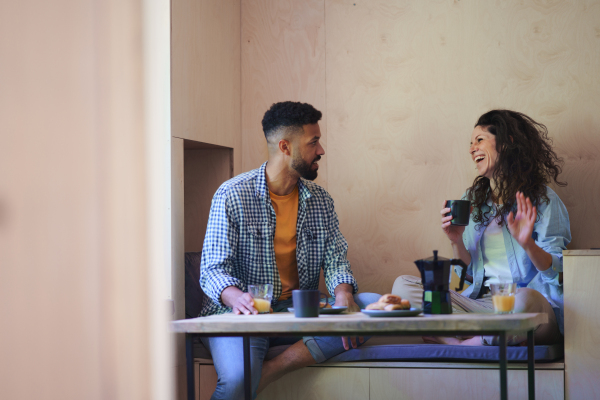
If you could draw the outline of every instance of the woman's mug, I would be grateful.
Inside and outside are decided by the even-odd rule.
[[[470,201],[464,200],[447,200],[445,207],[451,209],[451,212],[446,214],[445,216],[450,216],[451,214],[453,218],[450,225],[462,226],[466,226],[469,224],[471,209],[470,205]]]

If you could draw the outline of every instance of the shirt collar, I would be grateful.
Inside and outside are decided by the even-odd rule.
[[[268,186],[266,182],[266,176],[265,172],[267,161],[260,166],[258,170],[258,174],[256,182],[256,189],[255,193],[256,197],[260,197],[269,198]]]
[[[267,163],[267,161],[260,166],[258,170],[258,174],[256,182],[256,187],[255,196],[270,199],[268,186],[266,182],[266,175],[265,171]],[[313,195],[309,187],[305,182],[304,178],[300,178],[298,182],[299,202],[302,204],[309,198]]]

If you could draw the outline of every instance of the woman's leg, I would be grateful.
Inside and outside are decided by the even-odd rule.
[[[417,277],[409,275],[402,275],[397,278],[394,283],[392,290],[392,294],[400,296],[403,299],[407,299],[411,302],[411,307],[418,308],[422,308],[423,288],[421,284],[421,279]]]
[[[398,277],[395,281],[392,289],[392,293],[410,301],[411,307],[422,308],[423,289],[420,278],[408,275],[403,275]],[[423,336],[422,338],[425,343],[434,344],[463,344],[464,340],[453,337],[443,337]],[[466,311],[456,307],[456,302],[453,302],[453,312],[458,313]],[[480,341],[476,344],[480,346]]]
[[[549,322],[538,326],[535,330],[534,340],[536,344],[545,345],[555,344],[563,340],[559,330],[555,314],[550,304],[544,296],[536,290],[527,288],[519,288],[516,292],[514,313],[547,313]],[[519,345],[526,341],[527,337],[526,332],[512,332],[507,337],[507,344],[513,346]],[[498,345],[498,336],[483,336],[482,343],[486,345]]]
[[[422,308],[423,288],[421,283],[421,279],[415,276],[403,275],[398,277],[395,281],[392,289],[392,293],[410,301],[411,307],[418,308]],[[486,312],[487,305],[482,303],[480,300],[473,300],[454,291],[450,290],[452,303],[453,313],[478,312]]]
[[[548,323],[540,325],[536,328],[534,337],[536,344],[545,345],[555,344],[562,341],[562,336],[559,330],[556,316],[553,309],[547,299],[539,292],[533,289],[525,288],[521,288],[517,290],[515,301],[515,313],[546,313],[548,316]],[[513,341],[516,343],[520,343],[526,340],[526,334],[524,333],[519,337],[515,337]]]

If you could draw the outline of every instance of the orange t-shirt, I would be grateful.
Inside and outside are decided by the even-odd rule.
[[[279,196],[271,192],[270,193],[271,202],[276,214],[276,226],[274,240],[274,247],[276,262],[282,285],[282,293],[278,300],[285,300],[290,298],[292,291],[299,288],[299,280],[296,256],[296,229],[298,210],[299,195],[297,185],[289,195]]]

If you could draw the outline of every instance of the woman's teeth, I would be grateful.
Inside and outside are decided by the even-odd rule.
[[[481,161],[486,157],[483,156],[479,156],[475,158],[475,162],[477,163]]]

